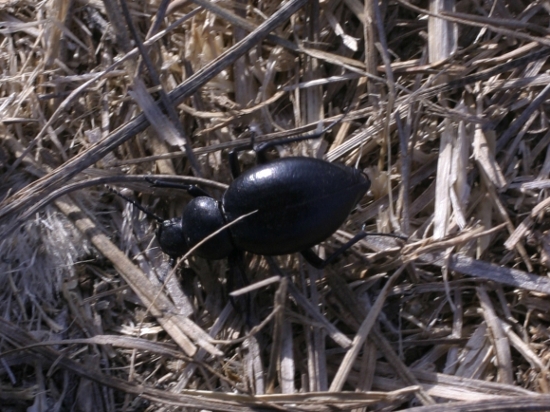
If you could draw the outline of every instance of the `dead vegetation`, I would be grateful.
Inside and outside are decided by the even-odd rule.
[[[203,0],[141,3],[49,0],[0,2],[0,282],[0,403],[2,411],[126,410],[251,411],[417,410],[422,411],[550,410],[548,366],[550,329],[549,235],[545,215],[549,206],[550,132],[548,124],[550,9],[547,3],[516,0],[475,1],[324,1],[210,2]],[[226,262],[190,258],[172,271],[154,240],[154,222],[105,187],[114,186],[164,218],[179,215],[188,198],[184,193],[149,187],[145,175],[164,175],[174,181],[197,183],[218,197],[230,181],[226,152],[257,135],[258,142],[317,130],[347,112],[345,119],[322,138],[279,148],[278,156],[307,155],[357,166],[367,172],[373,187],[346,224],[318,250],[327,254],[362,228],[408,236],[408,242],[369,236],[343,258],[320,273],[305,264],[298,254],[268,259],[248,254],[246,272],[254,287],[251,314],[237,313],[226,297]],[[248,168],[255,159],[245,154],[240,161]]]

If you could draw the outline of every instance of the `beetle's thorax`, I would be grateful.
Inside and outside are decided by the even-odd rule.
[[[226,222],[220,206],[219,202],[209,197],[201,196],[194,198],[185,208],[181,220],[185,242],[189,247],[193,247],[210,236],[215,232],[223,228]],[[197,248],[195,253],[199,256],[209,259],[219,259],[227,257],[233,249],[230,233],[226,228]]]

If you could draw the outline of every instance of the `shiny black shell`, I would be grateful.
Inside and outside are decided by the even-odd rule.
[[[367,191],[370,183],[366,176],[357,169],[312,158],[298,157],[289,157],[259,165],[245,172],[235,179],[224,194],[221,204],[226,221],[230,222],[247,213],[258,210],[258,212],[242,220],[229,228],[234,246],[239,249],[262,255],[278,255],[298,252],[309,248],[325,240],[339,228]]]

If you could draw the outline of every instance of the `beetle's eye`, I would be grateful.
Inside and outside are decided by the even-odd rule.
[[[185,241],[185,237],[183,231],[181,219],[173,219],[171,220],[166,220],[161,223],[157,231],[157,238],[163,252],[170,256],[172,258],[177,258],[183,256],[189,249]]]

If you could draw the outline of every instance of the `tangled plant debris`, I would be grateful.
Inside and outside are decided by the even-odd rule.
[[[217,411],[308,410],[547,410],[550,309],[548,194],[550,168],[549,83],[548,73],[550,8],[543,2],[337,1],[237,2],[73,2],[54,0],[50,2],[8,1],[0,5],[0,282],[0,403],[3,410],[213,410]],[[319,247],[318,253],[327,255],[362,229],[405,236],[407,241],[370,236],[321,272],[308,266],[298,254],[269,258],[247,254],[244,269],[249,279],[250,313],[238,313],[227,296],[227,262],[189,258],[172,267],[155,242],[155,222],[111,191],[112,186],[164,219],[179,215],[190,198],[183,192],[150,186],[147,175],[197,185],[218,197],[231,181],[227,151],[252,140],[259,142],[318,131],[346,113],[345,118],[321,138],[279,147],[269,155],[318,157],[360,168],[370,177],[371,189],[341,229]],[[244,152],[240,159],[243,169],[253,166],[255,158]]]

